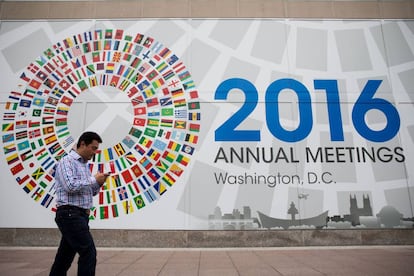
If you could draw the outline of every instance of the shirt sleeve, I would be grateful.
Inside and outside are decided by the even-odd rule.
[[[91,185],[93,196],[97,195],[101,187],[97,182],[94,176],[91,176],[90,181],[91,181]]]

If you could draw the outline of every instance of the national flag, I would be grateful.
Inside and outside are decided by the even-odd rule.
[[[158,137],[162,137],[168,140],[169,138],[170,140],[171,135],[171,131],[166,130],[162,129],[159,129],[159,131],[157,135]]]
[[[134,212],[134,210],[133,206],[132,201],[128,200],[126,200],[122,202],[123,207],[124,211],[125,214],[129,214]]]
[[[57,140],[57,136],[56,138],[55,134],[53,134],[50,136],[45,138],[44,141],[45,139],[45,144],[48,145],[49,145]]]
[[[16,149],[15,144],[8,144],[10,145],[5,145],[3,148],[4,152],[6,155],[12,152],[16,151]],[[27,142],[26,140],[25,142]]]
[[[106,193],[106,198],[108,203],[114,202],[118,201],[116,200],[116,196],[115,189],[110,189],[112,190],[107,190]]]
[[[174,112],[174,116],[175,118],[179,118],[184,119],[182,118],[187,118],[187,110],[185,109],[175,109]]]
[[[179,79],[182,81],[183,81],[191,77],[190,73],[188,71],[184,71],[184,72],[178,74]]]
[[[15,117],[16,114],[13,112],[6,112],[5,114],[4,112],[3,119],[3,120],[8,121],[14,121]]]
[[[199,120],[201,119],[201,116],[199,112],[189,112],[188,115],[188,119],[192,121]]]
[[[125,199],[128,199],[128,194],[125,186],[121,187],[120,186],[117,190],[119,198],[121,201]]]
[[[131,173],[130,174],[129,170],[124,170],[121,174],[126,184],[127,183],[128,183],[132,181],[133,179]]]
[[[40,167],[34,171],[31,176],[36,180],[37,180],[42,177],[45,172],[42,167]]]
[[[134,106],[138,105],[144,102],[143,98],[142,96],[138,96],[136,97],[131,99],[131,101],[133,105]]]
[[[128,87],[130,84],[130,82],[126,79],[124,79],[121,83],[118,88],[123,91],[125,91]]]
[[[59,103],[59,100],[56,98],[50,96],[49,98],[48,96],[47,103],[48,104],[55,106]]]
[[[12,154],[6,157],[6,160],[9,165],[10,165],[18,161],[19,161],[19,157],[18,153],[13,153],[15,154]]]
[[[48,208],[52,201],[53,201],[54,197],[52,196],[48,193],[47,193],[45,197],[43,199],[41,203],[41,205],[47,208]]]
[[[66,96],[64,96],[61,98],[61,102],[66,105],[69,106],[72,104],[73,101],[74,100]]]
[[[16,121],[15,124],[16,130],[18,129],[22,129],[27,128],[27,124],[28,122],[27,120],[24,120],[20,121]]]
[[[158,74],[156,70],[153,70],[146,75],[146,76],[149,81],[152,81]]]
[[[183,169],[178,166],[178,165],[174,163],[170,168],[170,171],[174,174],[178,176],[181,176],[182,172],[183,174]]]
[[[29,108],[31,105],[31,101],[29,100],[24,99],[20,99],[19,106],[26,108]]]
[[[57,152],[62,149],[60,144],[61,143],[57,142],[51,146],[50,145],[48,149],[51,154],[55,154]]]
[[[123,51],[125,53],[129,53],[131,51],[132,47],[133,44],[130,42],[126,42],[124,46]],[[131,56],[130,54],[129,56]]]
[[[175,182],[176,181],[170,174],[166,173],[162,178],[162,179],[167,185],[172,186]]]
[[[23,131],[16,132],[15,136],[17,140],[23,139],[27,138],[27,131],[25,130],[21,130]]]
[[[121,143],[119,143],[115,145],[114,148],[115,151],[118,156],[123,156],[121,155],[125,154],[125,151]]]
[[[119,216],[118,211],[118,205],[115,204],[111,206],[112,214],[113,217],[115,218]]]
[[[176,108],[186,106],[186,100],[184,99],[178,99],[173,101],[174,104],[174,108],[175,106]]]
[[[33,194],[31,197],[36,201],[37,201],[43,196],[44,192],[44,190],[39,187]]]
[[[101,61],[100,58],[100,52],[93,52],[92,55],[92,61],[95,63],[97,63]]]
[[[70,84],[65,80],[63,79],[59,82],[59,86],[63,88],[65,91],[70,88]]]
[[[198,142],[198,136],[196,135],[190,134],[186,134],[185,141],[195,144]]]
[[[172,101],[171,97],[167,97],[165,98],[161,98],[160,100],[160,104],[161,106],[165,106],[172,105]]]
[[[83,45],[83,52],[85,53],[89,53],[91,50],[91,46],[89,42],[85,43]]]
[[[167,151],[165,151],[162,156],[163,159],[171,163],[174,161],[176,156],[171,152]]]
[[[139,195],[134,198],[134,202],[136,205],[138,209],[140,209],[144,207],[145,207],[145,203],[141,195]]]
[[[36,64],[32,63],[30,63],[30,64],[27,68],[28,70],[35,74],[36,74],[36,73],[39,69],[39,68]]]
[[[163,77],[166,81],[170,79],[176,75],[174,74],[173,70],[169,70],[165,72],[162,74]]]
[[[171,65],[175,63],[178,59],[178,57],[174,54],[168,58],[167,61],[169,65]]]
[[[116,87],[118,84],[120,77],[116,75],[113,75],[110,82],[110,86]]]
[[[174,123],[174,128],[181,129],[185,129],[186,127],[186,121],[176,120]]]
[[[106,73],[113,73],[115,65],[114,63],[107,63],[106,69]]]
[[[137,162],[137,160],[135,156],[130,152],[128,152],[124,157],[129,164],[131,165]]]
[[[174,151],[178,152],[180,150],[181,146],[180,144],[173,141],[170,141],[168,145],[168,149],[174,150]]]
[[[168,69],[168,64],[167,66],[166,62],[164,62],[160,63],[160,64],[156,66],[157,71],[160,73],[162,73],[167,67]]]
[[[85,90],[88,89],[88,87],[85,81],[86,80],[82,80],[78,82],[78,85],[82,92],[83,91]]]
[[[155,137],[157,133],[157,131],[153,129],[149,128],[145,128],[144,133],[144,135],[152,137]]]
[[[40,117],[41,115],[41,110],[39,109],[33,109],[32,116],[35,117]]]
[[[152,148],[147,152],[147,156],[148,156],[152,159],[156,161],[157,160],[160,158],[161,154]]]
[[[144,194],[146,198],[149,202],[153,202],[154,201],[158,198],[157,197],[151,188],[147,189],[149,190],[144,191]]]
[[[123,144],[128,148],[132,148],[134,146],[135,142],[130,136],[126,136],[122,141]]]
[[[152,145],[152,141],[144,136],[139,140],[139,144],[147,148],[148,148]]]
[[[193,132],[199,132],[200,130],[200,126],[201,125],[197,124],[190,123],[189,126],[189,130]]]
[[[132,172],[137,178],[141,176],[143,173],[142,171],[137,164],[136,164],[132,166],[131,169]]]
[[[161,123],[160,126],[162,127],[166,127],[171,128],[173,124],[173,120],[171,119],[161,119]]]
[[[111,50],[112,45],[112,41],[110,40],[105,40],[104,43],[104,50],[107,51]],[[108,54],[111,54],[111,52],[108,52]]]
[[[9,131],[13,131],[14,129],[14,123],[5,123],[7,124],[2,124],[2,131],[6,132]]]
[[[36,137],[38,137],[42,134],[41,133],[40,129],[35,129],[28,132],[28,136],[31,140],[32,139]]]
[[[146,152],[146,150],[138,144],[136,144],[134,148],[140,155],[144,155]]]
[[[147,121],[147,125],[157,127],[159,126],[159,120],[157,119],[149,118]]]
[[[162,160],[158,160],[156,164],[155,163],[156,168],[162,172],[166,172],[168,168],[168,165],[164,162]]]
[[[59,115],[67,116],[69,111],[69,107],[59,106],[57,109],[56,114]]]
[[[7,102],[5,106],[5,109],[8,110],[16,110],[18,106],[18,103],[15,103]]]
[[[37,185],[33,180],[30,180],[23,188],[23,189],[26,193],[30,193]]]
[[[191,80],[185,83],[183,83],[183,86],[185,90],[188,90],[192,88],[195,88],[195,84],[193,80]]]
[[[198,98],[198,93],[195,89],[194,91],[189,92],[190,99],[193,99]]]
[[[153,185],[154,189],[158,192],[159,195],[163,195],[167,190],[164,184],[160,182],[158,182]]]
[[[177,158],[177,162],[185,166],[187,166],[190,160],[189,158],[181,154],[179,154]]]
[[[55,113],[56,108],[51,106],[47,107],[46,106],[43,110],[43,114],[48,115],[54,115]]]
[[[156,110],[158,110],[159,109],[154,109],[146,114],[148,115],[146,116],[151,117],[158,117],[160,116],[160,112]]]
[[[46,170],[47,170],[55,164],[55,159],[51,157],[49,157],[41,163],[42,167]]]
[[[134,196],[136,195],[134,194],[139,194],[140,192],[139,188],[136,182],[134,181],[131,183],[127,184],[127,186],[129,190],[131,195]]]
[[[4,143],[13,142],[14,140],[14,134],[4,134],[2,137],[3,144]]]
[[[161,151],[164,151],[167,145],[166,143],[158,139],[155,139],[153,146],[155,148]]]
[[[147,173],[147,174],[152,181],[155,182],[160,178],[160,174],[154,169],[156,168],[151,168]]]
[[[109,218],[109,211],[108,206],[100,206],[100,217],[101,219],[105,219]]]
[[[113,157],[112,148],[107,148],[103,150],[102,149],[103,156],[104,154],[105,161],[109,161],[113,159]]]
[[[30,146],[30,145],[28,140],[24,140],[26,141],[23,141],[19,143],[18,143],[17,147],[18,145],[18,149],[20,152],[25,150],[31,147]],[[5,153],[6,155],[6,152]]]
[[[141,136],[142,132],[142,131],[133,127],[132,126],[129,132],[129,134],[137,138],[139,138]],[[144,123],[145,126],[145,119],[143,119]],[[134,121],[134,126],[135,124],[135,119]]]
[[[19,163],[10,169],[13,175],[15,175],[23,170],[24,168],[22,164],[23,163]]]
[[[139,162],[143,167],[147,170],[152,167],[152,164],[149,159],[144,156],[144,157],[141,158]]]
[[[200,103],[198,102],[190,102],[192,103],[188,103],[188,108],[189,110],[200,109]]]
[[[187,154],[192,155],[195,149],[194,148],[194,147],[184,144],[182,147],[181,151]]]
[[[171,94],[173,98],[181,97],[184,96],[184,91],[180,88],[172,91],[171,90]]]
[[[52,59],[50,58],[54,57],[54,53],[53,53],[52,49],[49,48],[43,52],[48,59]]]
[[[57,118],[55,121],[55,125],[59,127],[67,125],[67,117],[63,117],[65,118]]]

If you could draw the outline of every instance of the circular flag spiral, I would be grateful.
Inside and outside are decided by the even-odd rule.
[[[97,205],[91,212],[91,219],[107,219],[133,213],[160,198],[180,177],[194,152],[200,128],[200,103],[194,81],[185,66],[171,50],[151,37],[140,34],[130,35],[119,29],[114,29],[89,31],[69,37],[47,49],[24,70],[20,77],[18,88],[10,92],[3,115],[2,130],[3,149],[8,166],[18,185],[26,192],[29,197],[46,208],[54,210],[54,168],[58,160],[72,149],[75,141],[68,128],[68,113],[74,100],[83,92],[94,87],[114,87],[121,93],[125,93],[130,99],[134,114],[129,132],[113,146],[99,150],[90,163],[91,173],[110,171],[112,173],[99,193]]]

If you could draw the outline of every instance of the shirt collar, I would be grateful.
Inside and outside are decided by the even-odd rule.
[[[69,154],[76,160],[80,161],[82,163],[87,163],[88,161],[86,160],[77,153],[76,150],[71,150]]]

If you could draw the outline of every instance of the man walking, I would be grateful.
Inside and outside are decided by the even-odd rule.
[[[56,256],[49,275],[65,275],[69,269],[76,254],[79,253],[78,270],[78,276],[95,275],[96,261],[96,250],[93,238],[89,230],[89,213],[93,203],[93,197],[99,192],[100,188],[105,182],[108,174],[102,173],[98,173],[94,176],[91,175],[88,165],[88,161],[93,157],[102,141],[101,137],[97,134],[93,132],[84,132],[78,140],[76,150],[72,150],[69,154],[63,157],[56,166],[55,178],[56,182],[56,192],[57,208],[55,220],[62,236]]]

